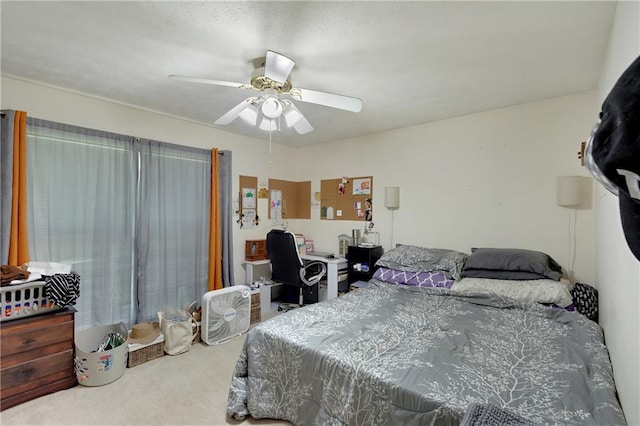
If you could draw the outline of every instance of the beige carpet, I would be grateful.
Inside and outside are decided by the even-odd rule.
[[[78,386],[38,398],[0,412],[0,424],[7,425],[291,425],[284,421],[247,419],[243,423],[226,418],[226,404],[229,387],[234,367],[246,335],[231,339],[222,345],[209,346],[199,343],[194,345],[189,352],[175,356],[165,356],[127,369],[119,379],[105,386],[96,387]]]

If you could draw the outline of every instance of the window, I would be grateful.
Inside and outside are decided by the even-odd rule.
[[[29,118],[27,123],[29,240],[32,261],[69,262],[81,278],[80,297],[77,304],[76,324],[79,329],[123,321],[129,326],[136,322],[157,320],[157,312],[164,307],[180,307],[201,297],[206,288],[208,257],[208,220],[211,168],[209,151],[150,141],[140,141],[130,137]]]

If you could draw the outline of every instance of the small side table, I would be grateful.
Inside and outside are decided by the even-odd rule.
[[[251,291],[251,304],[250,321],[250,325],[261,322],[261,293],[260,289],[256,289]]]

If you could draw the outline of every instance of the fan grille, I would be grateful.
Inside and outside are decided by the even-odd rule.
[[[220,343],[225,340],[243,333],[249,328],[251,303],[248,291],[246,295],[242,292],[237,291],[227,292],[223,290],[218,292],[214,291],[205,296],[208,300],[202,305],[205,310],[206,319],[203,325],[204,329],[202,334],[203,338],[207,344],[215,344]]]

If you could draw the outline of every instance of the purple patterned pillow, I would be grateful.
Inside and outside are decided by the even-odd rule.
[[[374,272],[373,278],[382,281],[389,283],[396,284],[407,284],[408,281],[415,277],[416,272],[407,271],[403,271],[392,269],[380,267]]]
[[[412,285],[420,287],[430,287],[451,288],[454,283],[452,279],[447,277],[444,273],[437,271],[430,271],[428,272],[420,272],[416,273],[414,277],[407,282],[407,285]]]
[[[403,271],[381,267],[376,270],[372,278],[392,284],[400,284],[421,287],[438,287],[451,288],[454,282],[443,273],[438,271],[420,272]]]

